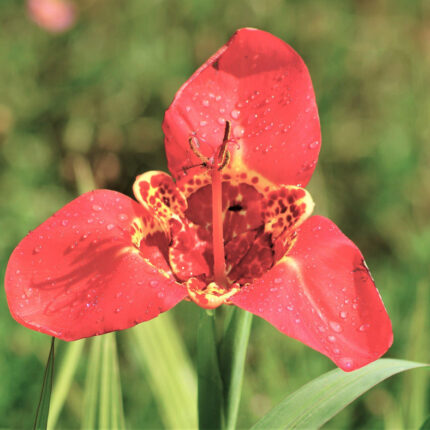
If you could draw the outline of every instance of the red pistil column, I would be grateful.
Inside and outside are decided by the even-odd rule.
[[[220,165],[219,167],[215,162],[211,170],[212,180],[212,230],[214,266],[214,281],[220,286],[227,287],[224,245],[223,232],[222,201],[222,186]]]

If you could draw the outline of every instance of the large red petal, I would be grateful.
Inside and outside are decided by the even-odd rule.
[[[138,236],[145,232],[143,220],[147,219],[147,212],[142,206],[126,196],[112,191],[98,190],[79,197],[60,210],[21,241],[10,258],[6,273],[5,286],[10,311],[16,320],[27,327],[67,340],[72,340],[127,328],[154,317],[172,307],[186,296],[186,290],[177,283],[162,264],[163,258],[155,246],[146,245]],[[136,225],[140,226],[140,232],[136,233]]]
[[[171,173],[178,179],[184,169],[201,162],[191,149],[188,142],[189,137],[194,135],[200,144],[199,151],[206,157],[212,156],[216,147],[221,146],[226,119],[231,122],[233,139],[238,143],[229,145],[233,164],[244,164],[247,169],[256,171],[274,183],[278,183],[305,186],[312,174],[317,161],[320,144],[320,126],[313,88],[307,68],[298,54],[288,45],[273,35],[256,29],[245,28],[237,31],[227,43],[190,77],[178,92],[172,104],[166,113],[163,125],[167,157]]]
[[[385,353],[392,343],[392,333],[391,324],[380,296],[359,250],[330,220],[315,215],[305,222],[297,231],[297,241],[289,253],[276,265],[260,279],[231,298],[233,303],[267,320],[282,332],[304,343],[328,356],[343,370],[350,371],[363,366],[375,360]]]

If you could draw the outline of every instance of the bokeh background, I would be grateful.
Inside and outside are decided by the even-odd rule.
[[[267,30],[291,44],[303,56],[313,79],[321,120],[323,143],[319,163],[309,188],[316,202],[316,212],[330,217],[360,247],[371,269],[392,320],[396,340],[386,356],[429,362],[430,160],[430,1],[418,0],[75,0],[76,20],[72,28],[59,34],[40,27],[29,18],[25,1],[0,0],[0,278],[4,276],[7,259],[19,240],[93,181],[99,186],[130,194],[134,176],[147,170],[166,170],[161,127],[164,112],[181,83],[240,27],[249,26]],[[334,366],[327,358],[277,332],[269,324],[255,318],[249,348],[238,428],[247,428],[289,393]],[[47,336],[23,328],[11,319],[4,294],[0,298],[0,428],[31,428],[50,340]],[[430,413],[429,373],[422,369],[395,377],[370,391],[326,425],[325,429],[417,428]],[[119,350],[126,419],[129,428],[163,428],[163,420],[148,382],[131,357],[119,334]],[[87,357],[84,353],[57,428],[79,428],[81,401]],[[188,302],[171,311],[194,363],[198,309]],[[58,356],[60,360],[63,345],[59,345]]]

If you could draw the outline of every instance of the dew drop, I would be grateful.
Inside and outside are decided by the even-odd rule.
[[[158,298],[164,298],[165,295],[164,292],[160,292],[162,291],[158,292],[158,295],[157,293]]]
[[[87,220],[87,222],[88,224],[93,223],[94,220],[90,218]]]
[[[92,209],[95,211],[101,211],[102,209],[102,207],[98,205],[96,205],[96,204],[92,206]]]
[[[69,220],[65,219],[64,220],[63,219],[61,223],[63,226],[67,226],[69,222]]]
[[[240,111],[236,109],[235,109],[231,111],[231,117],[234,119],[238,119],[240,115]]]
[[[114,229],[115,225],[113,224],[108,224],[106,227],[107,230],[109,231],[113,229]]]
[[[217,121],[220,125],[224,125],[226,122],[226,120],[224,118],[220,117],[219,117]]]
[[[293,311],[294,309],[294,307],[290,305],[288,305],[287,308],[289,311]]]
[[[200,126],[202,126],[202,127],[207,125],[207,121],[203,121],[205,120],[201,121],[200,122]]]
[[[205,99],[205,100],[202,101],[202,105],[206,107],[210,106],[209,105],[209,101]]]
[[[279,284],[283,282],[283,279],[281,278],[275,278],[274,281],[274,283]]]
[[[332,343],[334,343],[336,341],[336,337],[331,335],[327,337],[327,340]]]
[[[115,313],[119,313],[120,312],[122,308],[120,307],[116,308],[114,311]]]
[[[318,147],[319,145],[319,141],[314,141],[310,143],[309,146],[310,149],[314,149]]]
[[[119,220],[124,221],[126,221],[128,218],[129,217],[125,214],[122,213],[118,215]]]
[[[343,368],[348,369],[352,369],[353,365],[354,364],[352,359],[347,357],[342,357],[341,359],[340,357],[339,363]]]
[[[239,138],[240,138],[244,135],[244,131],[245,131],[244,127],[238,125],[233,128],[233,133],[234,137]]]
[[[340,318],[345,319],[346,319],[347,315],[347,312],[343,311],[342,310],[339,314]]]
[[[42,246],[39,245],[37,246],[33,249],[33,254],[37,254],[41,252]]]
[[[366,331],[370,326],[369,324],[364,324],[360,326],[358,330],[362,332]]]
[[[330,321],[329,324],[332,330],[338,333],[342,332],[342,328],[339,323],[332,321]]]
[[[190,106],[186,106],[186,111],[189,112],[191,111],[191,107]]]
[[[156,280],[151,280],[150,283],[150,285],[154,287],[158,286],[159,282]]]

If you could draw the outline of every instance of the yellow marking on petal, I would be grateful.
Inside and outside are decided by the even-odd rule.
[[[136,177],[133,187],[133,191],[136,198],[140,203],[154,214],[156,219],[161,226],[163,231],[170,237],[170,220],[175,219],[181,223],[184,217],[184,213],[187,208],[187,202],[186,198],[178,188],[170,175],[160,171],[150,171]]]
[[[292,231],[299,227],[312,213],[315,205],[309,192],[302,188],[295,186],[283,186],[267,192],[267,207],[265,213],[265,232],[271,233],[274,240],[286,231]]]
[[[195,303],[201,307],[207,309],[214,309],[223,304],[229,304],[229,299],[240,290],[240,285],[236,283],[231,286],[229,290],[227,290],[214,282],[212,282],[203,289],[200,288],[201,282],[195,278],[191,278],[185,284],[187,288],[189,298]]]
[[[133,245],[137,248],[139,248],[142,240],[143,240],[144,236],[144,226],[143,222],[141,218],[134,218],[131,224],[132,232],[131,240],[132,240]]]

